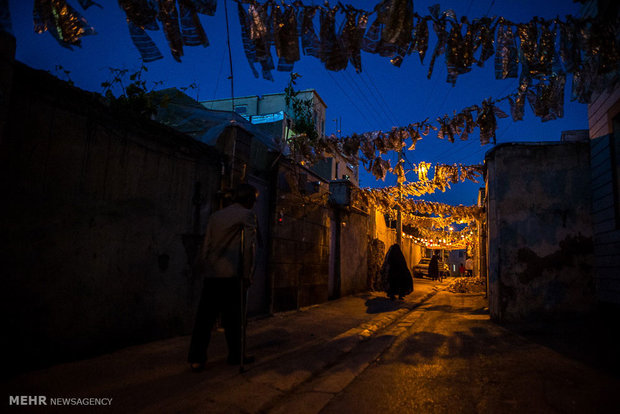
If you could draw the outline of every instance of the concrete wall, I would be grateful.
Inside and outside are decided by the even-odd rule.
[[[251,116],[261,114],[259,111],[259,97],[255,95],[251,96],[241,97],[235,98],[234,103],[235,107],[241,106],[245,106],[247,111],[242,115],[247,115]],[[232,101],[229,99],[220,99],[218,100],[206,101],[202,103],[207,109],[229,111],[233,111],[232,105]]]
[[[234,99],[234,107],[244,106],[247,112],[239,112],[249,116],[270,114],[282,111],[288,112],[284,93],[274,93],[261,96],[254,95],[252,96],[238,97]],[[304,100],[312,99],[313,103],[313,110],[315,114],[315,121],[317,130],[321,136],[325,133],[326,110],[327,106],[316,92],[312,90],[305,90],[299,93],[297,97]],[[208,109],[232,111],[232,103],[231,99],[220,99],[218,100],[205,101],[201,103]]]
[[[9,316],[2,338],[8,368],[27,369],[31,363],[43,363],[84,356],[139,342],[189,333],[200,283],[190,273],[190,262],[196,243],[195,231],[201,227],[199,200],[212,200],[219,187],[219,161],[215,150],[154,122],[112,113],[91,94],[69,86],[46,73],[15,64],[10,108],[0,150],[0,193],[1,258],[3,265],[2,313]]]
[[[550,143],[498,145],[486,155],[487,183],[489,305],[492,318],[499,321],[527,321],[556,316],[566,313],[587,311],[593,303],[594,295],[592,269],[594,260],[590,212],[589,143]]]
[[[259,109],[258,114],[264,114],[275,113],[281,111],[286,111],[285,95],[283,94],[267,94],[262,96],[259,101]],[[302,98],[307,99],[305,96]]]

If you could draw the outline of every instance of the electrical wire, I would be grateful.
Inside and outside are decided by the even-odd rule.
[[[371,116],[376,120],[374,121],[378,121],[378,125],[382,125],[385,121],[378,116],[380,116],[379,112],[374,108],[372,103],[370,99],[366,95],[361,88],[355,81],[347,71],[343,71],[343,78],[348,84],[351,90],[354,94],[356,90],[358,95],[358,96],[362,98],[360,101],[364,103],[367,107]]]
[[[375,82],[372,78],[369,72],[361,72],[359,77],[363,82],[368,90],[372,93],[379,97],[379,98],[384,105],[380,105],[381,108],[393,125],[397,125],[399,124],[395,121],[396,117],[391,117],[395,114],[391,110],[389,105],[388,105],[381,92],[377,87]],[[368,84],[364,78],[364,75],[368,78],[369,82]],[[371,91],[373,87],[376,92]],[[386,108],[390,112],[388,113],[386,112]]]
[[[370,128],[368,129],[372,129],[372,126],[368,123],[368,119],[362,115],[363,111],[359,108],[355,102],[344,89],[340,84],[329,71],[325,72],[327,73],[337,87],[341,90],[344,95],[358,112],[362,121]]]
[[[222,56],[220,60],[220,67],[218,73],[217,80],[215,83],[215,88],[213,94],[212,100],[216,100],[217,92],[219,88],[219,84],[221,79],[222,72],[224,64],[224,56],[226,52],[224,49],[222,52]]]
[[[353,77],[349,72],[347,74],[350,80],[355,86],[358,90],[361,96],[363,96],[369,104],[372,111],[378,115],[382,112],[387,121],[385,124],[393,126],[397,125],[393,118],[386,112],[386,108],[389,109],[389,107],[381,95],[377,95],[369,86],[361,76],[358,78],[362,80],[366,87],[362,88],[357,81],[357,78]],[[384,105],[380,105],[382,104],[378,101],[383,99]],[[367,94],[373,95],[369,98]]]
[[[495,0],[492,0],[492,1],[488,9],[487,10],[486,14],[485,12],[485,16],[486,18],[495,4]]]
[[[226,33],[227,37],[227,45],[229,58],[230,72],[231,96],[231,100],[232,112],[234,112],[234,79],[233,68],[232,55],[230,43],[230,31],[227,5],[228,1],[224,0],[225,12]]]

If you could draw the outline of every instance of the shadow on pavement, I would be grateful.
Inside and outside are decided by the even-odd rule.
[[[374,314],[394,311],[404,307],[404,301],[398,299],[393,301],[386,297],[376,297],[366,301],[365,304],[367,307],[366,313],[370,314]]]
[[[617,309],[612,310],[599,308],[590,314],[573,316],[554,320],[538,321],[534,323],[520,324],[501,324],[506,328],[530,341],[543,345],[556,351],[567,357],[584,363],[592,367],[606,372],[616,378],[620,378],[620,358],[617,348],[617,332],[620,313]]]
[[[400,356],[401,360],[411,363],[415,363],[418,358],[421,357],[427,359],[435,357],[441,347],[449,338],[445,335],[436,333],[422,331],[424,332],[417,332],[409,336],[405,341],[402,352]]]
[[[434,312],[451,313],[460,314],[483,315],[488,315],[488,310],[485,306],[477,308],[465,307],[457,307],[449,305],[435,305],[433,306],[425,307],[425,310],[429,312],[436,311]]]

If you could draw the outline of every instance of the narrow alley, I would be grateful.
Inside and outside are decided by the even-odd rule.
[[[47,407],[10,407],[17,412],[35,412],[33,408],[53,412],[66,412],[67,407],[48,405],[59,398],[112,398],[110,406],[80,407],[85,412],[284,413],[391,412],[583,412],[592,409],[604,412],[620,405],[620,398],[611,391],[620,386],[618,377],[590,364],[574,359],[491,322],[483,293],[457,294],[446,291],[448,280],[440,283],[416,278],[415,292],[403,301],[391,301],[382,294],[373,292],[351,296],[326,303],[251,321],[248,330],[248,350],[258,358],[244,373],[225,363],[226,350],[222,332],[215,335],[206,371],[192,374],[185,361],[189,337],[180,337],[129,348],[95,358],[56,366],[22,375],[3,385],[10,395],[46,396]]]

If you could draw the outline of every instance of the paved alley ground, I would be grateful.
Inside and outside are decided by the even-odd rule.
[[[222,333],[217,333],[210,349],[207,370],[193,374],[185,363],[189,337],[181,337],[128,348],[92,359],[64,364],[24,374],[3,383],[7,412],[47,412],[166,413],[274,413],[479,412],[611,412],[620,407],[620,382],[617,375],[585,358],[576,358],[564,349],[556,350],[551,341],[544,344],[544,337],[515,332],[490,322],[484,294],[459,294],[446,291],[447,282],[415,279],[415,292],[403,301],[390,301],[383,293],[373,292],[352,296],[302,309],[251,321],[248,330],[248,351],[258,358],[244,373],[225,363],[226,352]],[[82,399],[111,398],[110,405],[72,406],[50,405],[51,401],[68,403],[66,398]],[[36,406],[9,405],[14,396],[44,396],[48,404]],[[78,400],[85,403],[101,400]]]

